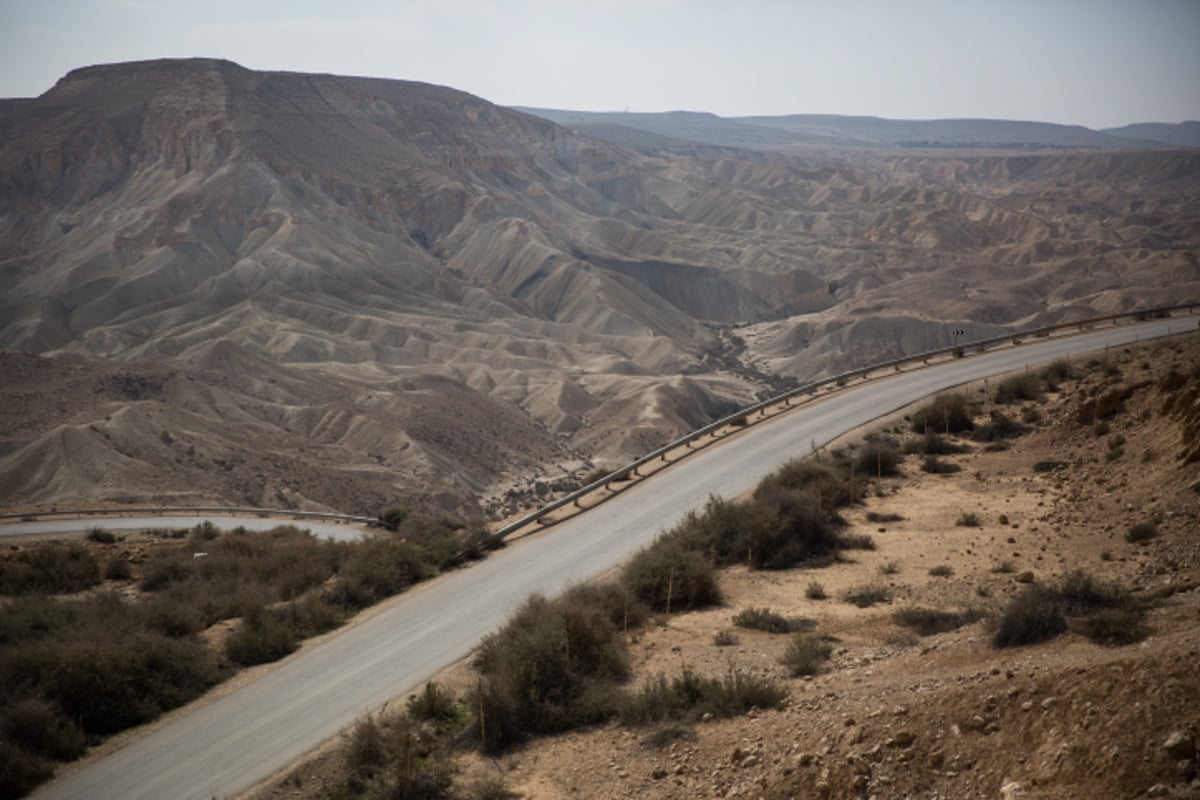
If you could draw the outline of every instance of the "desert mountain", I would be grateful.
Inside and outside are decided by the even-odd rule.
[[[1098,131],[1081,126],[1025,121],[977,119],[899,120],[876,117],[805,114],[725,118],[707,113],[679,111],[657,113],[593,112],[521,107],[525,111],[605,141],[624,143],[632,139],[632,131],[682,144],[789,151],[820,145],[923,148],[935,147],[1028,149],[1077,148],[1102,149],[1143,149],[1166,145],[1178,147],[1200,147],[1191,123],[1174,126],[1150,123]]]
[[[603,121],[612,136],[569,128],[450,89],[405,81],[252,71],[222,60],[183,60],[108,65],[75,70],[39,99],[0,101],[0,346],[8,351],[0,409],[0,504],[7,506],[170,498],[373,511],[390,500],[470,512],[521,476],[561,477],[590,459],[615,460],[658,444],[776,385],[879,357],[946,344],[950,325],[981,335],[1009,326],[1200,298],[1200,153],[1159,148],[1014,152],[833,147],[839,135],[692,114],[679,126],[646,131]],[[820,142],[813,150],[780,149],[798,136]],[[727,137],[701,141],[695,132],[715,129]],[[751,128],[757,140],[737,141],[739,127]]]
[[[1200,147],[1200,121],[1186,121],[1181,123],[1142,123],[1104,130],[1103,132],[1111,135],[1161,143],[1172,147]]]

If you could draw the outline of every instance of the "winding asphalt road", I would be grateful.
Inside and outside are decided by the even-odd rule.
[[[1042,340],[865,383],[751,428],[627,490],[613,500],[469,567],[418,587],[374,616],[317,646],[302,650],[248,685],[197,706],[106,757],[91,762],[43,788],[34,797],[48,799],[213,798],[241,793],[336,733],[360,716],[417,687],[443,667],[465,656],[485,634],[495,629],[532,592],[552,593],[618,565],[713,494],[732,496],[748,489],[781,464],[893,410],[948,387],[1034,364],[1196,328],[1194,316],[1102,330],[1067,338]]]

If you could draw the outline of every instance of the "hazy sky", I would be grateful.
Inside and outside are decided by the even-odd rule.
[[[325,72],[411,79],[453,86],[497,103],[591,110],[703,110],[725,115],[808,113],[862,114],[901,118],[983,117],[1076,123],[1098,128],[1136,122],[1200,119],[1200,0],[621,0],[420,0],[321,2],[297,0],[0,0],[0,97],[38,96],[71,68],[103,62],[191,56],[224,57],[251,68]]]

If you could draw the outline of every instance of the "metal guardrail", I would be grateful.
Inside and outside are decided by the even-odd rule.
[[[193,506],[187,507],[111,508],[59,510],[0,514],[0,520],[13,519],[68,516],[75,517],[113,516],[147,514],[151,515],[192,514],[248,515],[264,517],[278,516],[282,517],[322,519],[372,525],[379,524],[375,518],[329,512],[297,511],[282,509],[256,508],[250,507]]]
[[[780,403],[787,403],[800,395],[813,395],[826,386],[844,386],[855,378],[866,378],[870,373],[891,368],[897,371],[904,364],[927,361],[934,357],[947,355],[965,357],[969,348],[974,353],[984,352],[988,348],[1007,343],[1018,345],[1028,338],[1044,338],[1056,331],[1071,329],[1085,330],[1100,324],[1132,318],[1142,321],[1173,316],[1172,312],[1185,311],[1192,315],[1199,304],[1192,303],[1142,310],[1039,327],[923,352],[869,365],[806,384],[734,412],[677,439],[538,509],[493,532],[490,539],[498,543],[509,535],[538,521],[547,515],[615,481],[621,481],[636,475],[638,468],[665,456],[671,451],[684,447],[736,421],[747,420],[750,415]]]

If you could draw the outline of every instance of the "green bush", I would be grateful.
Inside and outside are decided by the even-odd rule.
[[[769,524],[756,526],[748,531],[741,560],[736,552],[726,553],[722,563],[735,563],[739,560],[748,561],[752,567],[760,569],[785,569],[804,563],[831,559],[845,544],[830,513],[821,509],[821,499],[810,489],[794,489],[778,484],[759,488],[755,495],[755,502],[766,511]]]
[[[378,518],[381,524],[387,529],[395,532],[408,516],[408,511],[402,507],[396,506],[388,506],[379,513]]]
[[[0,562],[0,594],[9,595],[73,593],[93,587],[101,582],[100,568],[94,557],[81,544],[74,543],[67,545],[49,544],[33,546],[20,551],[13,557]]]
[[[823,585],[816,581],[810,581],[806,588],[805,593],[806,598],[812,600],[822,600],[827,599],[828,595]]]
[[[6,738],[0,738],[0,797],[11,798],[22,797],[53,776],[53,766],[50,761],[31,752]]]
[[[651,610],[630,591],[621,585],[613,583],[579,584],[568,589],[564,594],[565,599],[571,602],[600,609],[614,626],[622,630],[640,627],[649,616]]]
[[[1146,608],[1118,587],[1100,582],[1082,571],[1074,571],[1064,576],[1055,587],[1029,586],[1013,600],[1002,615],[993,638],[993,646],[999,648],[1037,643],[1053,638],[1068,629],[1067,617],[1079,619],[1080,632],[1100,644],[1117,645],[1140,641],[1149,632],[1142,623]]]
[[[622,571],[621,581],[626,590],[651,609],[664,612],[681,611],[718,603],[721,597],[712,565],[698,552],[686,550],[676,540],[662,539],[639,552]]]
[[[117,636],[96,632],[96,638],[59,643],[45,640],[29,643],[6,654],[0,669],[4,685],[34,687],[69,719],[75,720],[89,735],[107,735],[155,718],[163,711],[177,706],[196,697],[219,679],[220,674],[213,659],[204,646],[195,640],[179,639],[148,633],[127,633]]]
[[[832,646],[817,636],[800,634],[796,636],[789,644],[781,660],[794,676],[807,676],[816,674],[832,654]]]
[[[272,662],[284,657],[295,651],[299,645],[299,639],[294,628],[276,614],[264,609],[257,609],[243,620],[242,626],[225,641],[225,652],[228,658],[235,663],[246,666]]]
[[[945,564],[935,566],[929,570],[929,575],[936,577],[949,577],[953,575],[953,568]]]
[[[970,431],[974,426],[968,400],[964,395],[957,393],[939,395],[931,402],[917,410],[912,416],[911,425],[913,432],[923,435],[929,431],[948,433]]]
[[[836,509],[854,504],[862,498],[862,488],[850,481],[848,461],[818,457],[802,458],[787,463],[761,481],[755,491],[755,498],[778,487],[793,490],[804,490],[814,496],[821,511],[832,514]]]
[[[408,714],[412,719],[436,722],[445,722],[453,719],[458,715],[459,706],[453,692],[432,681],[428,681],[420,692],[409,697],[406,704]]]
[[[44,699],[35,695],[16,700],[0,713],[0,732],[4,737],[35,753],[59,760],[71,760],[82,754],[87,744],[84,732],[70,719]]]
[[[132,579],[133,574],[131,566],[129,562],[123,558],[114,558],[107,563],[104,568],[103,576],[105,580],[122,581]]]
[[[973,512],[962,512],[955,522],[956,526],[967,527],[981,527],[981,522],[977,513]]]
[[[563,598],[551,601],[539,595],[531,597],[501,630],[483,639],[474,663],[485,678],[470,703],[473,716],[470,729],[488,752],[499,752],[530,735],[554,733],[603,720],[613,713],[614,701],[608,686],[628,678],[628,666],[619,631],[602,610]]]
[[[993,648],[1003,648],[1038,643],[1055,637],[1064,632],[1067,628],[1057,593],[1047,587],[1029,586],[1016,596],[1009,604],[1001,616],[992,639]]]
[[[641,725],[679,719],[698,719],[708,713],[717,718],[731,717],[753,709],[780,708],[787,695],[786,690],[771,679],[730,670],[721,678],[703,677],[686,666],[680,674],[669,679],[662,675],[645,683],[635,692],[629,694],[621,704],[620,717],[623,723]]]
[[[140,607],[143,624],[149,629],[170,637],[185,637],[198,633],[207,626],[202,610],[190,603],[166,596],[154,596],[147,599]]]
[[[1044,388],[1042,379],[1037,375],[1029,373],[1025,373],[1004,378],[996,387],[993,396],[995,403],[1006,404],[1019,401],[1030,401],[1038,399],[1043,396]]]
[[[387,745],[383,730],[374,717],[366,716],[358,721],[350,731],[347,746],[344,751],[344,757],[348,767],[355,772],[368,774],[385,765],[388,758]]]
[[[398,731],[393,732],[388,761],[390,767],[377,783],[373,796],[393,800],[451,800],[452,776],[449,759],[442,754],[432,752],[429,746],[408,721],[401,719]]]
[[[410,543],[393,539],[376,538],[360,543],[343,565],[330,596],[333,601],[350,608],[364,608],[405,590],[413,584],[430,576],[431,572],[418,547]]]
[[[894,447],[886,443],[880,442],[868,442],[859,449],[854,460],[855,473],[867,476],[884,477],[897,475],[902,458],[900,452]]]

